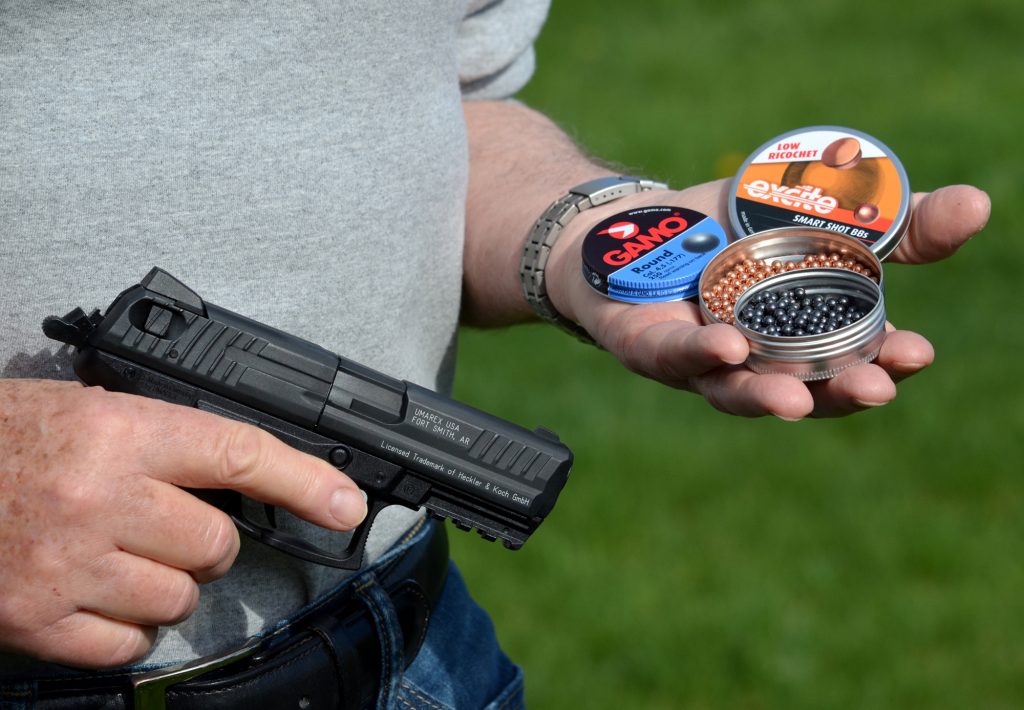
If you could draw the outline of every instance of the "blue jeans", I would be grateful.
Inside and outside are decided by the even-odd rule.
[[[524,707],[522,670],[511,662],[500,649],[489,617],[470,597],[462,578],[454,564],[450,564],[448,579],[440,601],[432,617],[424,643],[413,663],[397,680],[397,692],[380,706],[400,710],[480,710],[516,710]]]
[[[448,576],[440,598],[431,616],[427,632],[420,649],[410,666],[403,671],[399,624],[387,595],[374,585],[374,568],[423,539],[428,533],[427,526],[444,524],[433,522],[383,555],[377,563],[348,583],[354,583],[374,616],[378,632],[386,641],[380,647],[393,649],[390,658],[382,659],[384,674],[377,710],[517,710],[525,707],[524,703],[522,670],[508,659],[499,646],[492,622],[484,610],[475,603],[454,563],[449,562]]]

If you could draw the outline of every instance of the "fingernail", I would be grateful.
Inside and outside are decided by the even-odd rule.
[[[925,368],[928,364],[923,363],[895,362],[892,367],[896,371],[908,374],[915,373]]]
[[[335,491],[332,495],[329,507],[331,515],[342,525],[349,528],[353,528],[363,521],[367,513],[367,506],[363,493],[357,490],[343,488]]]
[[[888,403],[886,402],[872,402],[864,400],[859,399],[855,399],[854,402],[857,406],[864,408],[872,408],[882,406]]]
[[[774,415],[779,419],[783,421],[790,422],[794,422],[801,421],[804,417],[788,417],[780,415]]]

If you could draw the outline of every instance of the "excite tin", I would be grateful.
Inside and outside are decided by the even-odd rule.
[[[670,206],[649,206],[618,213],[596,225],[585,237],[582,249],[583,275],[591,287],[612,299],[633,303],[644,303],[687,299],[697,296],[699,279],[704,268],[729,242],[725,231],[714,219],[693,210]]]
[[[906,231],[910,217],[911,193],[906,171],[893,151],[873,137],[852,129],[833,126],[817,126],[794,130],[775,137],[758,148],[742,165],[733,183],[730,194],[730,223],[738,238],[772,229],[786,227],[809,227],[828,230],[857,239],[883,260],[896,248]]]

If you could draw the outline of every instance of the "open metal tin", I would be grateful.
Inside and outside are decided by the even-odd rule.
[[[782,228],[759,233],[730,244],[713,258],[702,274],[699,289],[699,305],[703,322],[735,324],[751,344],[747,366],[756,372],[789,374],[804,380],[826,379],[853,365],[874,360],[884,338],[885,312],[881,264],[877,256],[860,241],[831,231],[811,228]],[[845,295],[860,302],[867,315],[853,324],[828,333],[793,336],[767,335],[742,326],[733,316],[761,290],[802,287],[810,293]]]
[[[842,269],[810,268],[778,274],[758,283],[743,293],[736,305],[737,312],[741,312],[763,292],[800,288],[810,297],[821,295],[829,297],[845,296],[865,311],[866,315],[853,323],[829,332],[799,335],[775,335],[759,332],[747,327],[738,318],[735,325],[750,342],[750,350],[746,365],[755,372],[787,374],[808,381],[832,378],[846,368],[873,360],[877,356],[885,336],[885,307],[880,286],[868,276]]]

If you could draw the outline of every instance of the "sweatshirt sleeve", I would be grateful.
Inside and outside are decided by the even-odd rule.
[[[533,44],[547,16],[550,0],[471,0],[458,34],[459,78],[464,99],[472,100],[509,98],[527,83],[535,68],[535,60]]]

